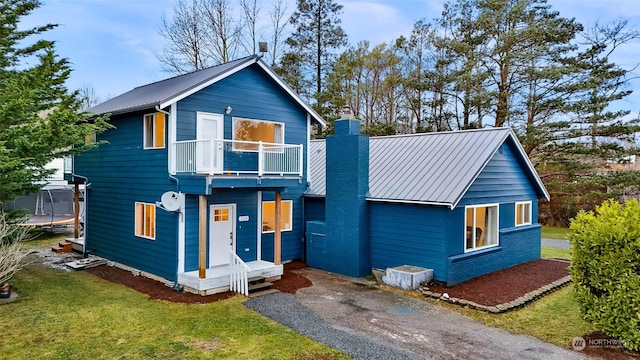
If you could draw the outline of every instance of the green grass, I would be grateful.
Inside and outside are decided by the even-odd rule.
[[[567,240],[567,237],[569,230],[568,228],[556,227],[547,226],[543,226],[542,229],[542,237],[545,238],[556,239]]]
[[[3,326],[0,338],[0,358],[25,359],[143,359],[155,358],[168,359],[343,359],[347,356],[307,338],[244,307],[241,296],[210,304],[180,304],[148,299],[145,295],[123,286],[110,283],[85,272],[66,272],[44,267],[38,264],[26,267],[13,278],[12,282],[19,295],[18,301],[0,306],[0,318]]]
[[[541,249],[541,257],[544,258],[554,258],[571,259],[571,253],[570,249],[564,249],[549,247],[542,246]]]
[[[575,297],[573,287],[569,285],[525,307],[518,310],[501,314],[490,314],[457,306],[449,305],[452,309],[478,320],[489,326],[501,328],[512,332],[534,336],[542,340],[565,348],[570,346],[570,341],[575,337],[589,333],[595,330],[590,324],[581,319],[579,309]]]

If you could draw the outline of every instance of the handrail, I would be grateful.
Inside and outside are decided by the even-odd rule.
[[[277,175],[282,176],[286,175],[303,176],[303,145],[283,144],[221,139],[181,140],[173,143],[173,153],[175,158],[173,171],[177,173],[186,172],[210,175],[223,174],[253,174],[259,177],[267,175]]]
[[[250,270],[249,266],[231,249],[229,250],[230,256],[230,267],[229,271],[230,277],[230,291],[239,293],[248,296],[248,274]]]

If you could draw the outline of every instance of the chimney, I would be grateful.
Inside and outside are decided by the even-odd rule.
[[[334,122],[334,136],[327,137],[326,144],[326,189],[325,218],[327,233],[327,254],[332,269],[324,269],[354,277],[369,276],[371,269],[370,260],[368,210],[366,199],[369,187],[369,137],[360,133],[360,121],[351,119],[350,108],[345,108],[343,112],[343,118]]]

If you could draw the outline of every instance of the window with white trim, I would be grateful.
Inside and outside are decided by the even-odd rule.
[[[531,212],[532,202],[530,201],[523,202],[515,202],[515,226],[531,225],[532,221],[532,210]]]
[[[240,118],[232,118],[233,132],[233,151],[258,151],[258,146],[257,142],[283,144],[284,142],[284,123],[269,121]]]
[[[143,135],[144,149],[159,149],[165,147],[165,114],[159,112],[157,113],[144,115],[143,122]]]
[[[135,205],[135,236],[141,237],[153,240],[155,239],[156,223],[155,225],[156,215],[156,208],[155,204],[148,203],[136,202]]]
[[[262,206],[262,233],[271,233],[275,232],[275,201],[263,201]],[[292,200],[281,200],[281,231],[292,231],[292,225],[293,205]]]
[[[474,205],[465,207],[465,252],[498,245],[498,204],[487,204],[483,205]]]

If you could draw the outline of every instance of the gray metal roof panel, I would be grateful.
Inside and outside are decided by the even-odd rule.
[[[434,203],[455,206],[503,142],[510,136],[516,137],[510,128],[492,128],[486,129],[379,137],[370,138],[369,199],[376,199]],[[308,194],[319,195],[326,195],[326,167],[325,163],[326,147],[324,141],[312,141],[310,148],[310,172],[311,184]],[[536,174],[536,179],[546,195],[546,191]]]
[[[120,95],[88,109],[87,111],[99,114],[111,113],[116,114],[129,112],[158,107],[163,108],[186,97],[203,88],[210,85],[223,78],[253,64],[257,64],[275,81],[303,108],[310,114],[311,118],[324,127],[326,123],[316,111],[302,100],[272,69],[265,64],[258,55],[252,55],[244,58],[167,79],[142,86]]]
[[[251,56],[186,74],[177,76],[135,88],[129,91],[90,108],[87,111],[98,114],[113,113],[120,113],[155,107],[155,106],[167,101],[182,94],[187,93],[191,90],[214,78],[232,70],[246,63],[250,63],[257,60],[256,56]]]

